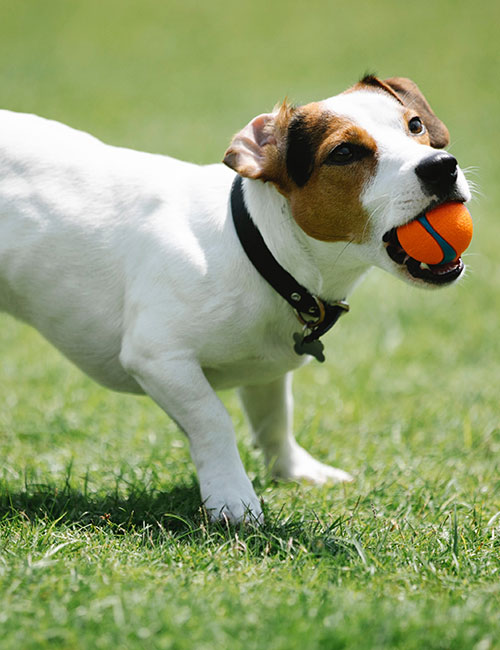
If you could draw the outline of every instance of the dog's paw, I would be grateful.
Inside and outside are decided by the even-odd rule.
[[[208,514],[211,521],[228,521],[231,523],[243,523],[259,525],[263,523],[263,514],[261,504],[253,489],[249,479],[247,485],[237,487],[229,481],[224,481],[224,485],[208,485],[202,486],[201,492],[204,506]]]
[[[322,463],[313,458],[306,450],[296,443],[290,448],[287,454],[275,461],[272,468],[272,474],[274,478],[295,481],[306,481],[314,484],[321,485],[326,483],[345,482],[349,482],[353,481],[353,477],[348,473],[342,470]]]

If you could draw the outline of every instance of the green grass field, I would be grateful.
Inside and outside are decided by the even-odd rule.
[[[327,338],[327,364],[312,364],[295,375],[297,439],[318,457],[355,474],[355,482],[343,488],[272,483],[250,442],[234,393],[222,394],[236,425],[242,458],[258,491],[265,498],[266,523],[260,531],[208,526],[199,508],[198,488],[185,439],[150,400],[111,393],[86,378],[29,328],[0,315],[0,649],[196,649],[273,650],[500,649],[500,431],[499,412],[500,222],[496,205],[500,202],[498,121],[500,98],[498,87],[500,4],[493,0],[405,3],[389,0],[342,3],[332,1],[228,3],[217,1],[63,0],[4,2],[0,4],[0,106],[62,120],[112,143],[164,153],[202,163],[220,160],[231,135],[251,118],[286,97],[298,103],[323,98],[343,90],[367,71],[414,78],[452,131],[452,150],[479,189],[471,206],[476,231],[467,259],[470,271],[458,287],[436,292],[418,291],[376,270],[351,298],[351,312]]]

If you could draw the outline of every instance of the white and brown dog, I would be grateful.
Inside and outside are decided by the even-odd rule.
[[[321,359],[319,337],[336,320],[350,291],[373,264],[419,286],[451,284],[464,272],[462,260],[430,269],[405,255],[392,234],[396,227],[412,220],[431,207],[449,200],[466,202],[470,197],[467,183],[453,156],[438,150],[448,144],[448,133],[411,80],[367,77],[348,91],[326,100],[294,108],[285,104],[270,113],[257,116],[233,140],[221,165],[199,166],[165,157],[109,146],[69,127],[31,115],[0,111],[0,308],[35,327],[65,355],[98,382],[115,390],[149,394],[186,433],[200,482],[202,501],[214,518],[262,519],[261,505],[241,462],[230,417],[214,391],[237,386],[256,441],[275,476],[309,481],[350,480],[349,474],[318,462],[295,442],[292,431],[291,372],[313,354]]]

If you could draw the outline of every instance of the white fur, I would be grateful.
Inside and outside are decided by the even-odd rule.
[[[238,386],[255,438],[275,476],[319,482],[351,479],[347,473],[318,463],[294,441],[292,429],[291,371],[306,360],[294,353],[292,335],[302,329],[288,304],[260,277],[244,254],[234,230],[229,209],[229,194],[234,173],[222,165],[198,166],[165,157],[109,146],[86,134],[36,116],[0,111],[0,308],[34,326],[65,355],[98,382],[115,390],[148,393],[179,425],[188,436],[204,503],[214,517],[262,519],[261,507],[239,457],[231,420],[214,390]],[[249,210],[276,258],[308,289],[328,300],[344,299],[371,265],[376,264],[394,273],[400,272],[383,251],[381,233],[415,215],[429,199],[423,196],[412,168],[429,152],[405,135],[396,102],[380,93],[359,91],[324,101],[327,109],[352,118],[374,137],[381,155],[377,173],[361,197],[374,222],[374,236],[365,244],[325,243],[309,238],[293,220],[288,202],[269,184],[245,178],[245,195]]]

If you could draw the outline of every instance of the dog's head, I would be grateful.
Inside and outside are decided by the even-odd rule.
[[[393,237],[394,229],[413,220],[437,205],[450,201],[466,202],[471,198],[467,183],[454,157],[442,150],[449,142],[448,130],[436,116],[417,86],[406,78],[393,78],[383,81],[370,75],[345,92],[326,100],[296,107],[284,103],[272,113],[259,115],[234,137],[224,159],[226,164],[243,176],[271,183],[288,199],[294,219],[308,236],[324,242],[351,241],[365,260],[405,279],[423,285],[443,285],[456,281],[465,267],[460,259],[437,269],[427,268],[402,253]]]

